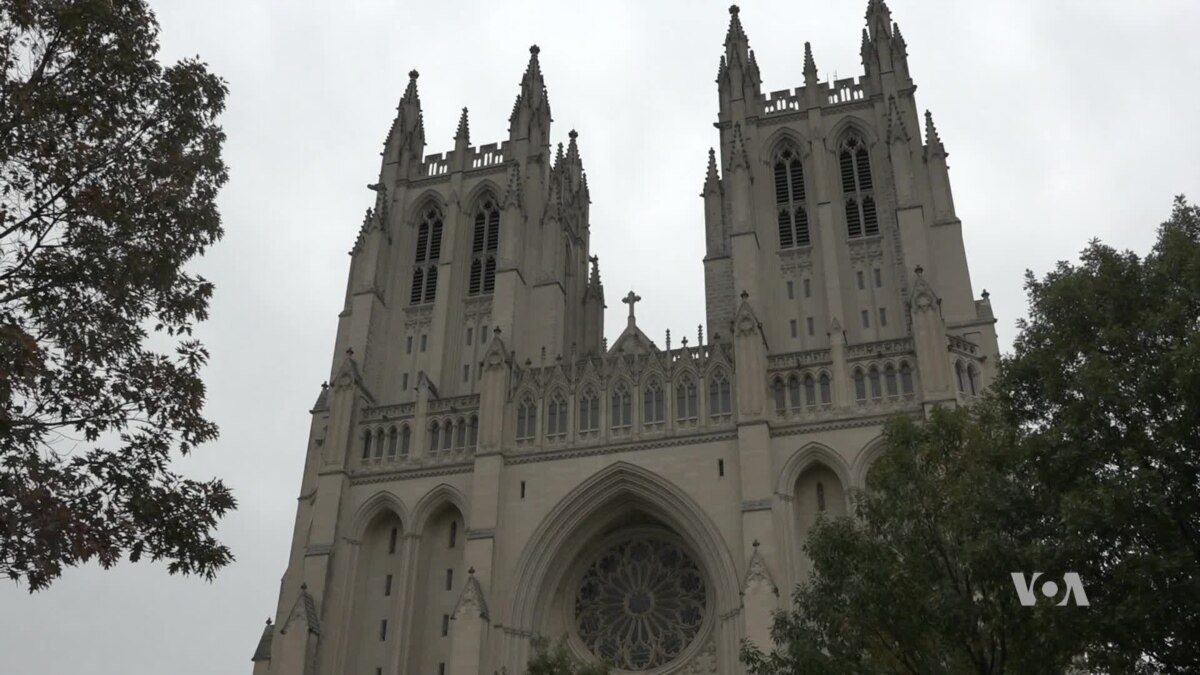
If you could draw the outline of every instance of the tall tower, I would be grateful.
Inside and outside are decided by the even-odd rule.
[[[254,656],[254,675],[482,675],[523,672],[534,636],[564,637],[580,657],[608,659],[620,672],[741,673],[737,650],[744,637],[768,647],[770,618],[809,571],[802,544],[819,513],[846,514],[848,489],[863,487],[889,415],[922,416],[931,406],[967,404],[986,388],[999,354],[989,302],[974,297],[948,180],[946,152],[928,113],[918,115],[904,40],[883,0],[869,0],[862,40],[862,76],[822,83],[806,42],[802,87],[767,94],[736,5],[732,9],[717,77],[719,149],[710,150],[703,188],[707,317],[694,336],[652,341],[637,325],[638,294],[629,292],[627,325],[610,346],[603,336],[604,293],[596,258],[589,255],[588,190],[575,131],[551,153],[550,107],[536,45],[521,81],[506,142],[472,147],[465,108],[450,153],[427,155],[416,71],[412,71],[387,138],[374,200],[354,244],[330,377],[315,403],[292,547],[273,622],[267,623]]]

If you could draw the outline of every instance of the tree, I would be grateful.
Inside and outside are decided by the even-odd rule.
[[[158,24],[141,0],[0,0],[0,38],[5,70],[0,93],[0,572],[38,591],[61,575],[63,568],[94,559],[107,568],[123,558],[165,560],[171,573],[195,573],[209,578],[233,557],[212,535],[217,521],[236,504],[222,482],[186,480],[171,470],[173,452],[187,453],[217,436],[217,427],[203,416],[205,389],[199,374],[209,355],[192,336],[193,325],[205,319],[213,285],[185,268],[223,235],[214,197],[228,176],[220,153],[225,136],[215,121],[223,109],[227,86],[195,58],[165,68],[156,60]]]
[[[777,615],[772,632],[778,648],[768,656],[749,646],[742,653],[754,675],[787,673],[1062,673],[1078,666],[1097,673],[1200,673],[1200,537],[1200,209],[1179,197],[1150,254],[1143,258],[1092,241],[1076,265],[1063,262],[1041,280],[1028,273],[1029,319],[1021,323],[1013,354],[1004,358],[989,399],[970,410],[937,410],[921,424],[900,417],[889,422],[884,436],[888,448],[869,473],[867,491],[854,495],[856,516],[817,522],[806,546],[814,572],[795,592],[793,608]],[[1010,574],[1037,571],[1052,579],[1070,571],[1080,574],[1091,606],[1063,608],[1046,602],[1021,607]]]
[[[573,655],[566,644],[566,635],[554,643],[545,638],[535,638],[532,643],[534,648],[534,656],[527,665],[526,675],[609,675],[610,671],[607,666],[597,663],[583,663]],[[506,671],[502,670],[500,675],[505,675]]]
[[[1165,673],[1200,672],[1200,535],[1200,208],[1177,196],[1170,219],[1159,227],[1156,245],[1144,259],[1091,241],[1077,265],[1062,263],[1042,280],[1026,275],[1031,309],[995,389],[1015,422],[1029,431],[1029,449],[1037,483],[1057,497],[1061,531],[1075,535],[1070,564],[1091,576],[1096,636],[1090,655],[1097,666],[1124,673],[1136,669]]]
[[[777,614],[771,636],[780,647],[768,656],[751,647],[742,653],[754,675],[802,673],[807,675],[968,673],[981,675],[1061,673],[1082,647],[1076,636],[1082,613],[1051,606],[1021,607],[1011,576],[1012,572],[1042,571],[1051,576],[1063,570],[1039,495],[1026,490],[1022,464],[1014,459],[1017,434],[995,405],[970,410],[935,409],[923,424],[904,416],[891,419],[884,430],[887,448],[870,471],[867,491],[854,494],[855,516],[819,520],[809,533],[805,551],[813,562],[813,575],[794,592],[794,610]]]

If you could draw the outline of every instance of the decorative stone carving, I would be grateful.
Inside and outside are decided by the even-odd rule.
[[[468,612],[472,613],[486,620],[489,618],[488,609],[482,589],[474,573],[474,568],[469,568],[468,577],[451,616],[457,620]]]
[[[654,669],[676,660],[696,638],[705,617],[707,591],[703,577],[695,561],[677,545],[649,535],[641,535],[617,543],[600,554],[587,569],[576,593],[575,618],[579,637],[594,655],[611,663],[620,670],[641,671]]]

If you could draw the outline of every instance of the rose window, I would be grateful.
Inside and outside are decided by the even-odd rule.
[[[702,625],[706,604],[706,588],[699,568],[689,555],[674,543],[644,536],[615,544],[599,555],[585,571],[576,596],[575,613],[578,636],[594,655],[622,670],[635,671],[649,670],[673,661],[693,642]]]

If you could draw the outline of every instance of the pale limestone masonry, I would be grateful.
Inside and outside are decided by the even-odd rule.
[[[882,0],[870,0],[862,41],[863,76],[821,83],[808,45],[801,88],[764,94],[754,56],[734,6],[718,73],[720,145],[711,155],[703,188],[707,320],[697,333],[655,344],[636,326],[636,294],[627,295],[628,325],[610,347],[603,338],[604,293],[597,260],[589,255],[589,193],[575,133],[552,149],[550,104],[534,46],[503,143],[471,147],[465,109],[452,152],[427,156],[415,70],[387,135],[376,195],[355,244],[330,379],[315,403],[290,558],[276,610],[254,656],[254,675],[481,675],[523,672],[532,637],[568,635],[579,656],[603,654],[631,672],[741,674],[736,652],[744,636],[766,645],[771,611],[788,605],[790,590],[809,572],[801,545],[820,511],[843,514],[880,448],[881,423],[892,413],[920,416],[933,405],[966,403],[989,383],[999,353],[988,296],[974,297],[948,179],[945,150],[929,115],[918,114],[903,37]]]

